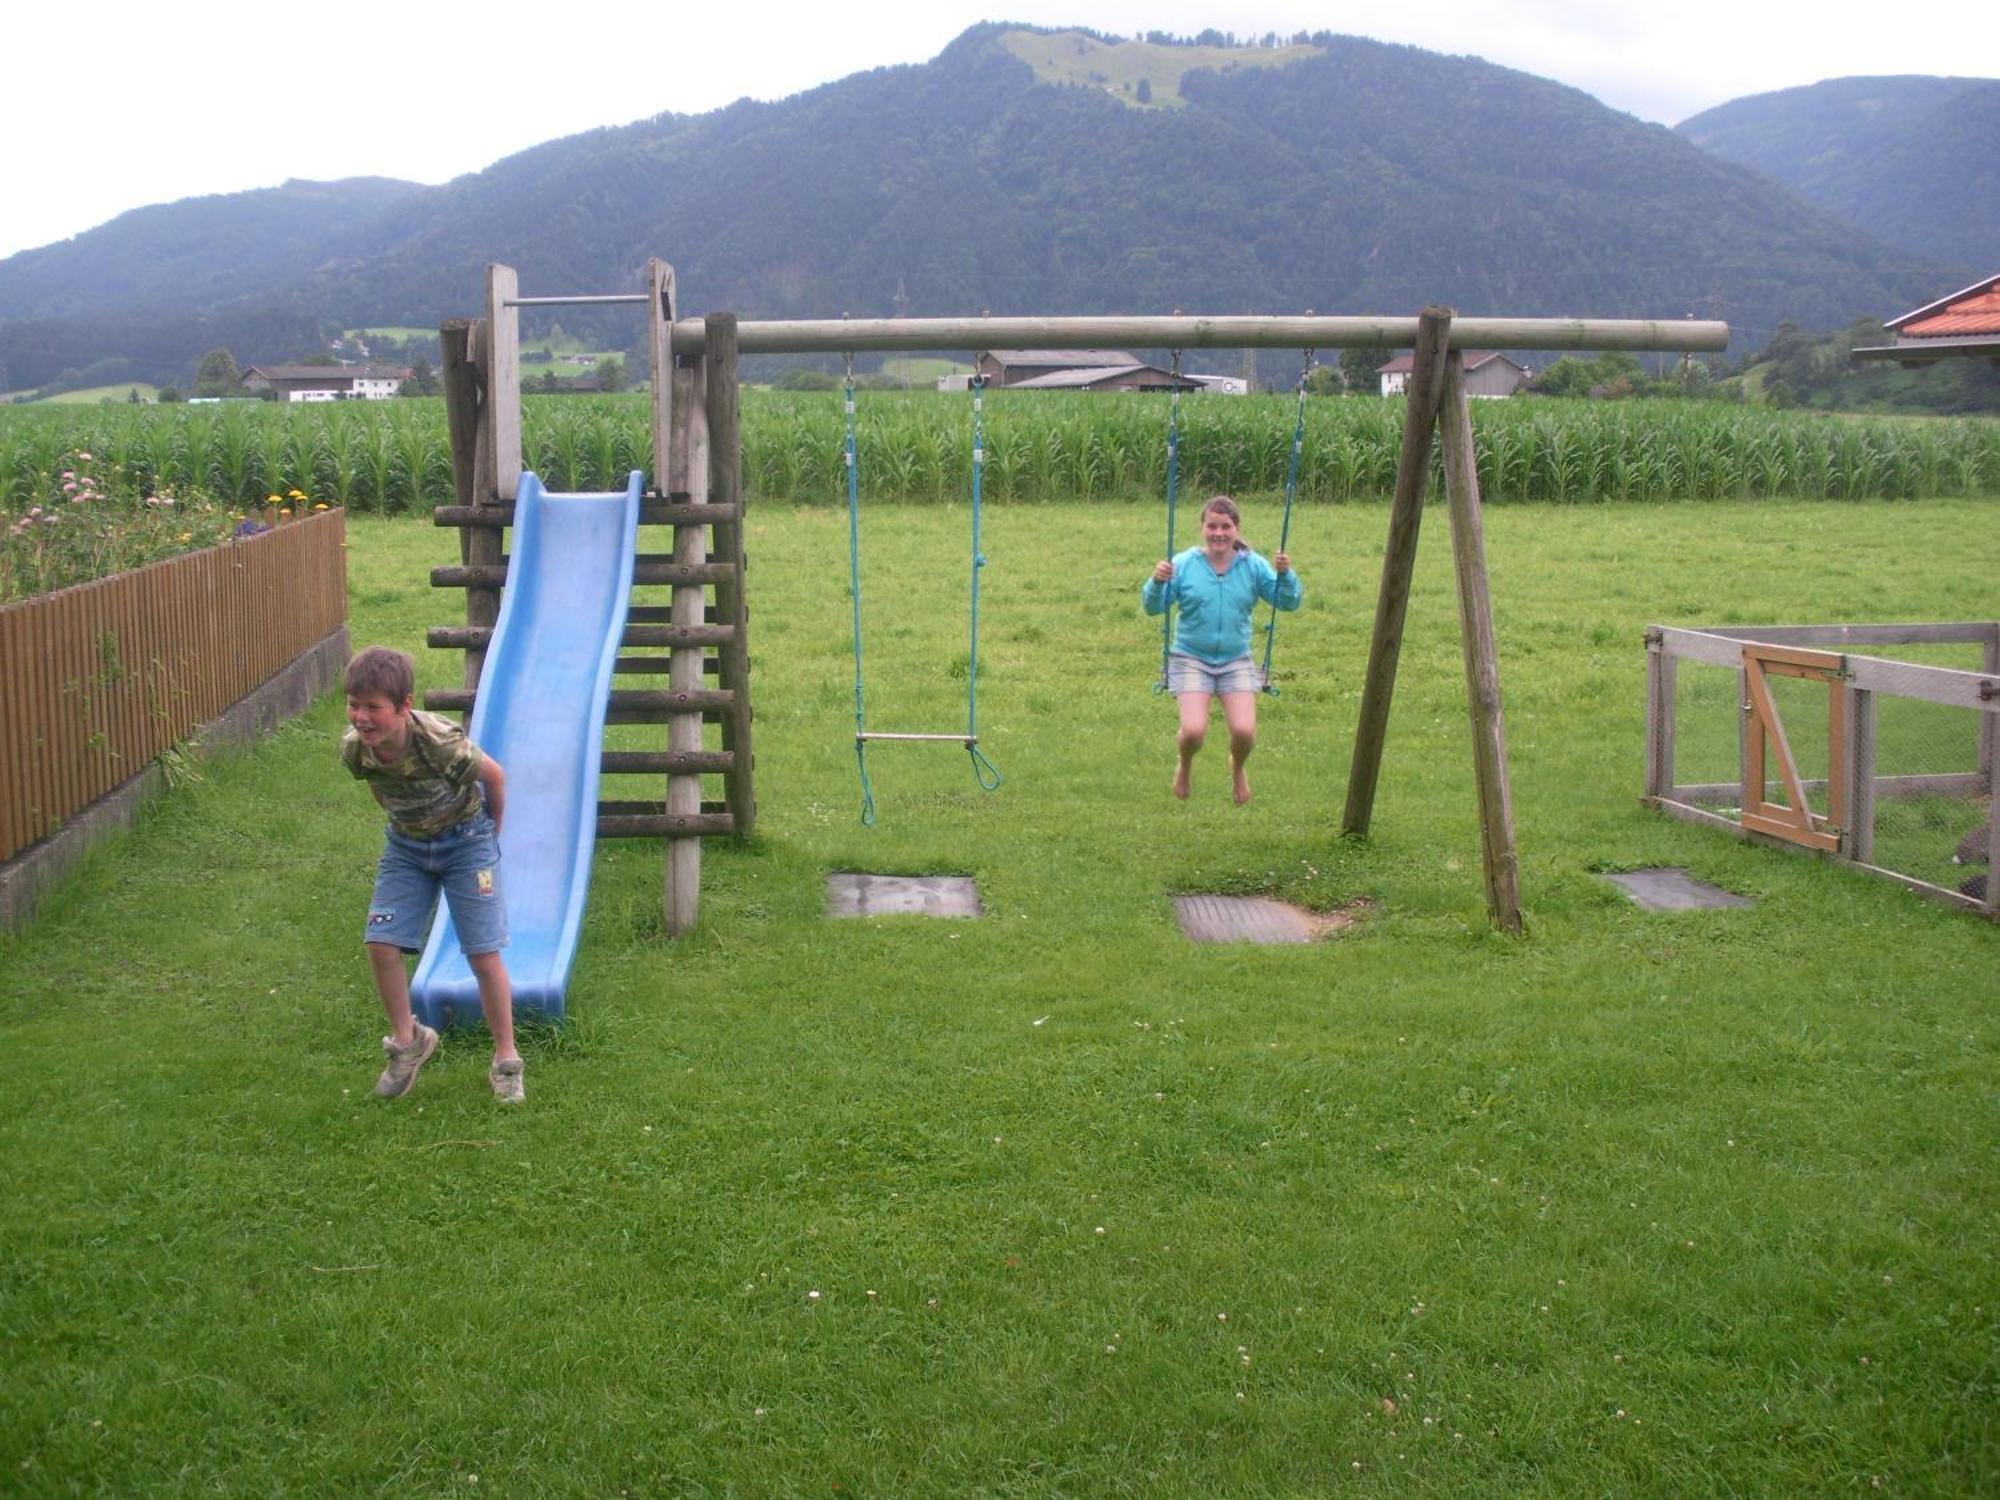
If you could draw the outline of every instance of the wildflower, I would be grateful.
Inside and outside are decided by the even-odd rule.
[[[282,503],[283,497],[275,493],[267,495],[267,504],[272,505],[277,505]]]
[[[93,461],[93,455],[86,451],[79,451],[76,456],[81,462],[89,462]]]
[[[303,500],[308,498],[303,492],[296,488],[292,488],[287,493],[288,497],[297,500]]]
[[[313,508],[315,512],[322,512],[329,508],[327,504],[323,502],[319,502],[314,504]]]
[[[63,491],[67,494],[72,494],[76,493],[78,486],[73,478],[66,480],[62,487]]]

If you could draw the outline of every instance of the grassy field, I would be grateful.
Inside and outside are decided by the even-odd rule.
[[[23,403],[31,405],[55,406],[98,405],[106,402],[130,404],[129,395],[136,389],[143,404],[157,402],[158,387],[147,382],[125,382],[116,384],[70,391],[35,402]]]
[[[1168,797],[1172,710],[1149,691],[1160,645],[1136,593],[1159,544],[1156,506],[1014,506],[986,515],[981,728],[1006,784],[981,794],[956,747],[881,746],[871,755],[880,824],[857,825],[843,518],[767,504],[749,521],[761,824],[753,843],[708,845],[702,926],[677,945],[660,938],[658,845],[601,845],[567,1028],[530,1036],[526,1109],[497,1112],[477,1037],[453,1038],[403,1102],[369,1099],[381,1026],[357,944],[379,833],[367,796],[337,770],[334,701],[160,802],[0,952],[0,1490],[10,1494],[986,1495],[1981,1495],[2000,1489],[1999,930],[1870,879],[1684,826],[1641,810],[1643,630],[1647,622],[1991,618],[1999,550],[1989,503],[1494,508],[1487,517],[1529,935],[1501,939],[1484,922],[1445,517],[1429,515],[1372,841],[1335,838],[1386,519],[1382,506],[1309,507],[1293,527],[1307,605],[1283,621],[1248,809],[1231,808],[1213,744],[1186,806]],[[966,512],[941,505],[871,509],[863,537],[872,726],[947,730],[963,716]],[[457,658],[419,645],[460,603],[423,582],[457,540],[421,523],[360,518],[349,525],[354,638],[411,646],[429,684],[456,682]],[[1171,896],[1192,889],[1270,892],[1322,909],[1365,898],[1375,912],[1347,937],[1309,948],[1192,947],[1173,929]],[[975,922],[825,919],[825,875],[848,869],[976,875],[988,914]],[[1646,915],[1594,871],[1674,863],[1756,900],[1748,911]],[[1277,522],[1268,496],[1249,507],[1247,534],[1268,546]]]
[[[1186,103],[1179,90],[1183,74],[1194,69],[1212,69],[1226,74],[1241,68],[1274,67],[1316,56],[1323,49],[1307,44],[1272,47],[1183,46],[1135,40],[1107,43],[1079,32],[1045,33],[1012,30],[1002,37],[1007,49],[1032,67],[1041,81],[1100,88],[1130,104],[1147,103],[1160,108],[1180,108]],[[1141,81],[1147,83],[1146,100],[1139,99]]]

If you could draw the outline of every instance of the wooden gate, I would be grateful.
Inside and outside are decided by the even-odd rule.
[[[1850,790],[1846,754],[1848,696],[1844,656],[1834,653],[1750,642],[1742,646],[1746,717],[1742,777],[1742,825],[1746,828],[1814,849],[1838,851],[1849,824]],[[1771,675],[1825,682],[1828,686],[1828,735],[1827,807],[1824,816],[1813,811],[1769,683]],[[1766,801],[1767,754],[1774,751],[1788,803]]]

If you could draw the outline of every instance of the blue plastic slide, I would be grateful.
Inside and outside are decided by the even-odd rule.
[[[505,771],[506,794],[501,835],[501,878],[511,934],[504,958],[512,983],[515,1014],[562,1019],[566,984],[580,934],[594,847],[603,732],[614,665],[625,623],[633,569],[642,474],[634,470],[624,492],[573,494],[548,493],[534,474],[522,474],[514,515],[508,576],[468,727],[469,736]],[[412,981],[412,1003],[419,1019],[432,1026],[481,1020],[480,998],[443,900]]]

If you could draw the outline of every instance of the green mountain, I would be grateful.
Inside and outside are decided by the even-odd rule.
[[[36,384],[104,346],[144,307],[150,360],[184,324],[177,377],[227,326],[262,318],[261,339],[307,319],[331,326],[418,324],[475,310],[485,262],[513,263],[532,293],[631,289],[648,254],[675,261],[689,309],[731,308],[748,317],[967,313],[1410,311],[1439,300],[1469,313],[1729,318],[1743,342],[1760,343],[1784,320],[1819,329],[1904,309],[1936,294],[1943,273],[1917,256],[1869,239],[1767,179],[1552,81],[1474,60],[1324,33],[1273,47],[1182,46],[981,24],[926,64],[868,71],[774,104],[747,101],[701,116],[668,115],[554,141],[438,188],[397,191],[372,209],[358,205],[320,240],[274,249],[243,227],[220,227],[236,199],[189,203],[179,239],[121,252],[102,247],[123,222],[0,263],[0,384]],[[230,343],[241,362],[299,353],[300,349]]]
[[[1678,134],[1725,159],[1766,173],[1815,204],[1888,243],[1962,272],[1931,295],[1939,295],[2000,266],[2000,80],[1951,77],[1851,77],[1733,100],[1680,123]]]

